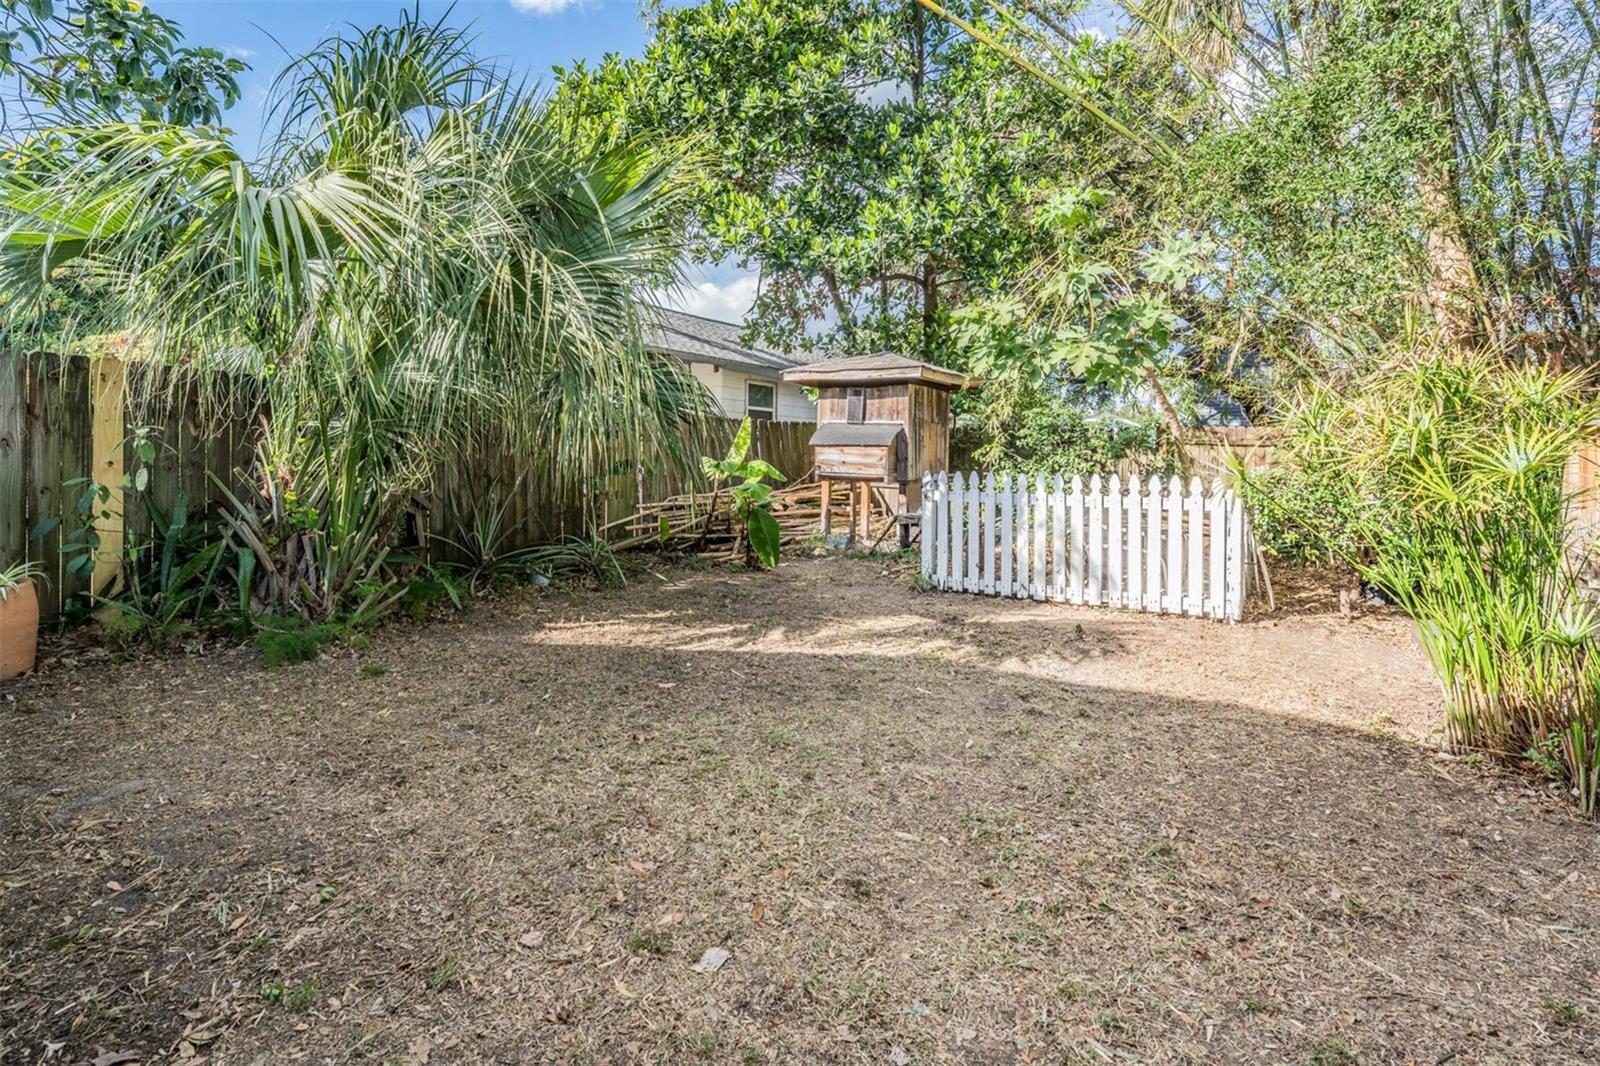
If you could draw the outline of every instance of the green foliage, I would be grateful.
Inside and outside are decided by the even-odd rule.
[[[1181,319],[1173,296],[1183,293],[1205,266],[1210,246],[1182,233],[1140,253],[1135,271],[1123,271],[1099,255],[1114,222],[1098,211],[1109,195],[1096,189],[1064,189],[1053,196],[1037,210],[1033,223],[1051,243],[1047,258],[1033,266],[1018,292],[972,302],[954,313],[954,338],[973,371],[987,378],[1034,387],[1063,370],[1088,385],[1123,390],[1149,377],[1168,353]]]
[[[528,551],[513,546],[517,532],[508,521],[513,504],[522,491],[524,479],[519,477],[507,488],[497,477],[482,481],[467,469],[461,481],[452,485],[445,499],[446,509],[456,536],[440,538],[464,558],[458,565],[464,574],[468,591],[477,593],[499,581],[526,575],[531,566]]]
[[[37,563],[29,561],[19,561],[0,569],[0,602],[4,602],[27,582],[42,578],[44,569]]]
[[[643,58],[564,72],[560,92],[564,105],[597,131],[644,130],[698,137],[707,167],[689,205],[696,257],[710,261],[731,258],[757,266],[768,279],[748,321],[759,338],[782,349],[891,349],[940,361],[955,357],[947,345],[945,312],[1033,259],[1032,232],[1024,221],[1031,201],[1066,171],[1102,174],[1118,170],[1132,153],[1106,140],[1085,121],[1063,113],[1007,62],[915,4],[897,0],[710,0],[702,4],[656,8],[652,40]],[[1074,46],[1084,69],[1069,75],[1075,82],[1118,81],[1126,49],[1085,38]],[[988,5],[952,0],[950,7],[977,18]]]
[[[228,508],[229,548],[253,574],[252,602],[276,611],[332,616],[381,608],[410,498],[445,458],[492,446],[511,447],[549,471],[556,490],[578,487],[621,453],[661,454],[687,464],[686,433],[704,422],[708,398],[681,363],[643,349],[637,293],[674,277],[680,247],[672,227],[691,176],[677,148],[630,138],[600,143],[575,131],[538,96],[472,55],[470,38],[445,26],[404,15],[398,25],[330,39],[292,62],[276,84],[272,107],[280,128],[254,164],[220,133],[157,123],[53,128],[23,142],[0,179],[0,304],[10,345],[32,348],[50,273],[67,269],[103,284],[171,394],[193,386],[267,404],[268,432],[255,493]]]
[[[742,422],[725,458],[702,457],[702,472],[715,484],[725,480],[740,479],[731,489],[734,513],[746,547],[746,563],[752,566],[757,559],[763,565],[774,569],[779,563],[781,532],[771,510],[772,487],[765,479],[782,480],[783,473],[764,460],[747,458],[753,431],[751,421],[746,417]]]
[[[1320,389],[1302,400],[1292,424],[1291,454],[1300,471],[1323,480],[1326,492],[1351,503],[1351,539],[1360,547],[1362,575],[1382,589],[1417,621],[1419,636],[1445,688],[1450,736],[1460,746],[1515,759],[1534,751],[1560,763],[1561,776],[1584,813],[1596,814],[1600,788],[1600,618],[1582,596],[1578,574],[1586,549],[1575,540],[1564,468],[1600,416],[1584,378],[1533,367],[1506,368],[1485,357],[1462,359],[1423,355],[1395,361],[1345,394]]]
[[[551,544],[535,546],[521,552],[520,557],[534,572],[546,578],[581,580],[602,587],[619,587],[627,585],[626,574],[620,561],[609,542],[600,537],[585,538],[565,538]]]
[[[1328,563],[1337,560],[1353,561],[1361,559],[1366,548],[1358,526],[1362,502],[1348,495],[1348,487],[1338,479],[1330,479],[1325,470],[1308,470],[1296,464],[1255,471],[1237,480],[1238,490],[1251,518],[1251,533],[1258,546],[1267,554],[1290,564]]]
[[[267,667],[276,667],[286,664],[311,661],[317,658],[324,648],[346,639],[350,632],[347,625],[331,622],[310,622],[294,616],[269,616],[257,618],[258,630],[253,644]]]
[[[977,396],[978,409],[957,422],[952,445],[957,457],[971,457],[971,466],[1022,473],[1105,473],[1116,469],[1120,460],[1131,459],[1148,472],[1166,472],[1168,463],[1158,454],[1159,436],[1157,424],[1148,420],[1130,421],[1109,416],[1090,416],[1086,397],[1028,389],[1014,393],[992,386]]]
[[[181,47],[179,26],[136,0],[0,0],[0,76],[15,78],[16,92],[6,106],[5,123],[8,128],[39,122],[38,105],[75,119],[97,116],[170,122],[177,125],[216,124],[241,95],[236,76],[248,68],[244,63],[213,48]]]
[[[320,979],[313,977],[291,987],[281,982],[274,982],[263,985],[260,991],[261,998],[270,1004],[280,1006],[293,1013],[302,1013],[314,1005],[320,988]]]
[[[1310,328],[1367,342],[1395,334],[1419,289],[1424,265],[1419,236],[1426,222],[1414,191],[1419,165],[1450,131],[1434,112],[1423,78],[1449,68],[1457,34],[1447,6],[1428,0],[1402,0],[1398,3],[1359,2],[1311,25],[1304,61],[1286,72],[1263,58],[1258,101],[1244,122],[1217,121],[1191,142],[1172,176],[1174,207],[1218,236],[1226,251],[1219,280],[1245,317],[1241,322],[1278,356],[1339,362],[1349,359],[1349,347],[1322,352]],[[1409,82],[1413,91],[1397,92],[1395,86]]]
[[[423,622],[434,608],[446,602],[459,611],[471,590],[467,581],[446,569],[431,566],[422,573],[403,581],[399,605],[414,622]]]

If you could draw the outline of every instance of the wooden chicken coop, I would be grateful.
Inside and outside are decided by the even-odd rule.
[[[834,482],[844,482],[849,494],[850,540],[855,540],[870,511],[874,493],[896,518],[901,547],[910,545],[910,529],[919,519],[922,474],[948,468],[951,430],[950,394],[972,385],[966,374],[885,352],[872,355],[832,359],[783,371],[784,381],[818,389],[817,428],[810,441],[817,475],[822,487],[821,529],[829,534]]]

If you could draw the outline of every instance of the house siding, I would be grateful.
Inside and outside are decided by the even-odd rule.
[[[816,422],[816,406],[801,390],[799,386],[780,382],[776,377],[770,378],[719,367],[709,363],[689,362],[689,366],[695,378],[706,387],[728,418],[743,418],[746,414],[746,385],[750,380],[774,386],[776,390],[776,408],[774,418],[781,421]]]

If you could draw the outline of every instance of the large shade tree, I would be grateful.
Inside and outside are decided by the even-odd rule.
[[[862,351],[885,347],[936,360],[960,360],[949,339],[950,313],[1038,255],[1030,212],[1061,184],[1085,180],[1113,184],[1138,200],[1140,150],[1106,138],[1085,112],[1066,110],[1005,61],[912,0],[709,0],[699,4],[658,8],[653,17],[654,36],[643,58],[569,70],[562,79],[561,98],[597,130],[645,130],[698,138],[705,166],[688,217],[693,252],[704,261],[735,260],[760,271],[763,285],[747,322],[760,339],[780,348]],[[1142,92],[1121,48],[1096,49],[1085,39],[1082,68],[1067,75],[1076,83],[1113,83]],[[984,4],[965,1],[950,5],[975,18]]]
[[[704,413],[703,394],[681,367],[642,348],[638,292],[671,280],[678,256],[671,220],[684,184],[679,155],[632,139],[597,146],[472,52],[472,40],[457,31],[409,17],[397,25],[328,40],[291,65],[275,85],[276,133],[260,161],[250,162],[220,133],[153,121],[46,129],[22,144],[0,185],[4,221],[0,276],[10,345],[24,347],[52,278],[67,273],[94,278],[111,292],[113,320],[168,380],[244,383],[263,390],[271,413],[262,481],[292,484],[300,509],[277,519],[310,527],[320,593],[280,574],[276,598],[335,600],[340,546],[353,538],[380,545],[390,539],[408,493],[442,460],[482,446],[516,447],[557,482],[572,485],[603,470],[604,457],[667,446]]]

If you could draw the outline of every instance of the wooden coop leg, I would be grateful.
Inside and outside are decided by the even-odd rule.
[[[864,542],[871,542],[872,511],[873,489],[869,483],[863,482],[859,485],[862,499],[861,518],[861,530],[860,539]]]
[[[821,509],[820,522],[820,532],[825,539],[831,532],[831,513],[832,483],[830,479],[822,478],[820,482]]]
[[[854,548],[859,526],[857,509],[858,505],[858,494],[855,484],[847,482],[849,499],[849,532],[847,540],[847,547]]]

